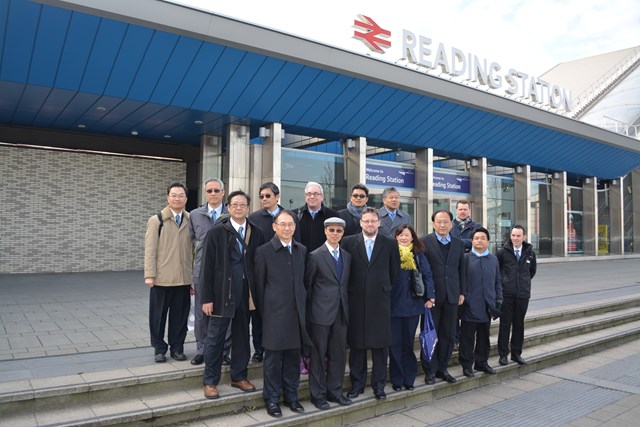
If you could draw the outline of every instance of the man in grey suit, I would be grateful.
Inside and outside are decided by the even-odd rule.
[[[326,240],[324,244],[309,254],[305,274],[305,284],[308,295],[308,327],[313,346],[311,350],[311,363],[309,373],[309,382],[311,401],[318,409],[325,410],[330,408],[328,401],[337,403],[342,406],[350,405],[352,401],[344,397],[342,387],[345,370],[346,352],[346,341],[348,318],[348,286],[350,271],[351,255],[340,248],[339,243],[344,233],[346,223],[342,218],[332,217],[323,221]]]
[[[435,288],[436,301],[431,311],[438,336],[438,342],[432,359],[427,370],[427,364],[422,355],[422,363],[426,373],[425,380],[426,384],[434,384],[436,376],[450,383],[455,383],[456,379],[448,373],[448,363],[453,347],[457,322],[458,306],[463,304],[466,293],[465,245],[463,241],[450,235],[453,218],[452,212],[444,210],[438,210],[432,216],[434,232],[422,238],[426,248],[425,253],[432,271]]]
[[[412,225],[412,219],[408,213],[399,209],[400,203],[400,195],[398,190],[394,187],[388,187],[383,190],[382,198],[384,206],[379,209],[380,224],[378,232],[379,234],[391,237],[395,239],[395,230],[402,224],[408,224]]]

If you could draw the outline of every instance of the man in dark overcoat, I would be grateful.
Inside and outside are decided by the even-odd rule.
[[[247,380],[247,367],[250,355],[249,334],[249,311],[252,304],[249,292],[254,278],[253,259],[255,250],[265,242],[262,231],[248,220],[247,215],[250,197],[239,190],[229,194],[228,201],[229,217],[220,219],[206,235],[203,244],[203,252],[201,272],[202,296],[202,310],[209,318],[204,351],[205,368],[203,381],[205,398],[215,399],[219,397],[217,386],[220,380],[225,337],[230,322],[231,323],[232,337],[231,385],[246,392],[255,391],[255,386]]]
[[[349,364],[350,368],[351,389],[347,395],[348,398],[353,398],[364,392],[367,373],[367,349],[371,349],[372,363],[371,385],[375,397],[380,400],[387,398],[384,389],[386,382],[388,348],[391,342],[391,312],[390,299],[391,291],[400,267],[400,260],[397,242],[392,238],[378,234],[380,219],[378,212],[375,208],[368,207],[363,210],[361,219],[362,233],[344,238],[341,247],[352,255],[349,285],[349,307],[348,344],[350,348]]]
[[[274,417],[282,416],[279,404],[280,396],[284,395],[284,404],[295,412],[305,412],[299,401],[297,393],[300,381],[299,359],[303,346],[312,346],[311,340],[306,331],[306,290],[304,284],[305,266],[307,251],[305,246],[292,239],[296,226],[293,212],[282,210],[274,219],[274,237],[256,251],[254,262],[255,266],[255,292],[257,303],[263,322],[263,345],[265,349],[263,364],[264,385],[263,394],[268,414]]]
[[[453,223],[453,216],[451,212],[444,210],[437,210],[432,216],[434,232],[421,238],[426,247],[425,254],[432,271],[435,288],[436,303],[431,311],[438,336],[438,342],[433,356],[429,364],[421,354],[422,363],[426,373],[425,380],[426,384],[434,384],[436,376],[450,383],[456,382],[455,378],[448,373],[448,363],[453,347],[457,323],[458,306],[463,304],[466,292],[465,246],[463,242],[450,234]]]
[[[335,402],[343,406],[350,405],[351,401],[343,396],[343,385],[346,357],[346,342],[348,318],[348,290],[351,255],[340,247],[339,243],[345,231],[345,221],[341,218],[334,217],[324,220],[326,243],[309,254],[306,267],[305,282],[308,293],[309,308],[307,313],[309,334],[314,344],[311,350],[309,376],[309,385],[311,396],[311,401],[318,409],[325,410],[330,408],[328,401]]]

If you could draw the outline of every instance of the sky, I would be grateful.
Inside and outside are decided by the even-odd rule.
[[[195,7],[317,41],[391,62],[402,57],[401,41],[403,29],[432,39],[434,51],[441,42],[449,52],[453,46],[466,54],[473,54],[490,62],[497,62],[505,69],[512,68],[538,77],[559,63],[640,45],[640,9],[636,0],[502,0],[497,2],[469,0],[408,0],[403,1],[381,0],[325,0],[312,2],[301,0],[245,0],[241,1],[201,0],[178,0],[177,3],[186,3]],[[392,46],[385,54],[373,53],[361,42],[353,38],[353,22],[359,14],[369,16],[380,26],[391,31]]]

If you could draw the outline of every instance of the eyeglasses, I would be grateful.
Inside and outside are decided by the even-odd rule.
[[[236,209],[244,209],[248,207],[248,205],[247,204],[243,204],[234,203],[227,205],[231,208]]]
[[[207,188],[206,193],[217,193],[215,194],[222,192],[222,189],[208,189]]]
[[[357,199],[360,198],[358,199],[363,199],[367,197],[367,195],[365,194],[353,194],[350,196]]]
[[[344,230],[342,229],[331,228],[327,228],[327,231],[330,233],[340,233],[340,234],[344,232]]]
[[[274,223],[278,226],[284,229],[289,228],[293,228],[295,227],[295,223],[291,222],[289,223]]]
[[[380,219],[372,220],[365,220],[361,219],[361,222],[365,224],[374,224],[380,221],[378,220]]]
[[[309,192],[304,194],[306,195],[304,196],[309,197],[317,197],[315,198],[322,196],[323,194],[316,192],[310,193],[312,192]]]
[[[173,194],[173,193],[169,195],[170,198],[175,199],[182,199],[186,197],[186,195],[184,194]]]
[[[268,194],[263,194],[259,195],[259,199],[262,199],[267,198],[267,199],[271,198],[271,194],[270,194],[266,193]]]

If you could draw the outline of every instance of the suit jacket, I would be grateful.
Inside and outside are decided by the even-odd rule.
[[[190,232],[195,251],[195,255],[193,267],[193,284],[197,287],[200,283],[200,273],[204,239],[207,233],[214,225],[208,213],[208,205],[206,202],[204,205],[195,209],[190,212]],[[216,219],[218,220],[224,215],[229,213],[226,206],[222,203],[221,215]]]
[[[451,236],[450,248],[447,259],[445,259],[436,236],[435,232],[425,236],[421,239],[425,245],[425,254],[432,271],[435,288],[436,305],[446,302],[457,305],[459,299],[459,295],[466,295],[465,246],[461,239]]]
[[[396,240],[381,234],[377,234],[370,262],[367,257],[363,234],[359,234],[343,238],[341,245],[343,249],[351,254],[351,263],[348,298],[349,308],[348,343],[350,347],[359,349],[388,347],[391,342],[391,333],[390,329],[391,319],[391,291],[400,267],[400,257]]]
[[[305,276],[305,283],[308,294],[308,321],[315,324],[329,326],[333,324],[338,313],[338,309],[342,307],[344,318],[348,321],[348,286],[350,274],[351,255],[340,247],[340,255],[343,265],[342,276],[338,278],[334,259],[327,246],[323,245],[308,255]]]
[[[255,280],[254,281],[257,306],[263,321],[263,346],[269,350],[284,350],[300,348],[304,345],[311,346],[312,342],[306,330],[306,302],[307,296],[304,284],[305,264],[307,251],[305,246],[293,240],[291,244],[292,251],[291,255],[275,234],[272,239],[257,249],[254,261]]]
[[[386,208],[384,206],[380,208],[379,207],[378,211],[380,219],[380,225],[378,230],[378,234],[380,234],[391,237],[391,238],[395,238],[395,230],[402,224],[413,224],[410,215],[406,212],[399,209],[396,210],[396,216],[393,223]]]
[[[261,228],[265,237],[265,241],[269,241],[274,236],[275,232],[272,225],[273,223],[273,216],[264,208],[263,208],[249,215],[249,219],[253,221],[257,226]],[[278,204],[279,210],[285,210],[282,206]]]

